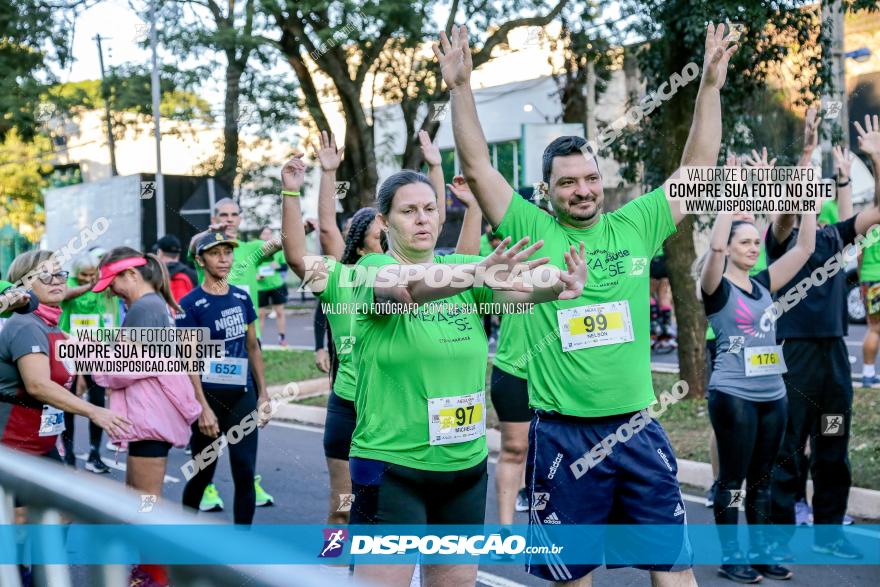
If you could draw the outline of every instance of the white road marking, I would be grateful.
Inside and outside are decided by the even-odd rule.
[[[525,587],[524,584],[520,583],[483,571],[478,571],[477,578],[477,582],[491,587]]]
[[[102,458],[104,464],[110,468],[120,471],[126,471],[126,467],[125,463],[118,463],[112,460],[106,458]],[[179,478],[165,474],[163,482],[168,483],[178,483],[181,481]],[[79,454],[76,459],[87,461],[88,459],[88,454]]]

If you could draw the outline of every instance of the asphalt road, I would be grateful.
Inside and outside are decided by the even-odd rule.
[[[326,515],[328,482],[322,450],[322,429],[277,421],[260,432],[258,471],[263,477],[263,487],[276,498],[276,506],[257,509],[254,524],[323,524]],[[880,568],[865,566],[803,566],[794,568],[796,575],[791,584],[807,587],[866,587],[880,585]],[[480,568],[479,584],[497,587],[544,586],[548,583],[530,576],[518,565],[485,565]],[[640,585],[649,585],[647,573],[630,569],[607,570],[599,569],[593,583],[598,587]],[[182,450],[173,449],[169,457],[168,475],[164,488],[164,499],[180,503],[184,481],[179,467],[189,458]],[[231,508],[234,490],[227,458],[223,457],[214,477],[220,494],[228,506],[223,512],[199,514],[205,517],[231,522]],[[685,494],[685,502],[689,523],[704,524],[711,522],[711,515],[701,496]],[[733,584],[717,576],[715,567],[702,566],[695,569],[698,584],[729,587]],[[109,475],[122,484],[124,476],[125,453],[120,454],[118,463],[113,463],[113,457],[105,449],[104,460],[115,469]],[[86,421],[78,416],[76,426],[77,446],[83,453],[88,441]],[[490,479],[486,520],[497,521],[494,480]],[[518,524],[527,524],[526,514],[519,513],[514,521]],[[490,463],[490,476],[494,478],[494,464]],[[75,585],[84,587],[89,583],[77,581]],[[334,585],[338,582],[331,578],[328,584]],[[78,460],[81,469],[84,461]]]

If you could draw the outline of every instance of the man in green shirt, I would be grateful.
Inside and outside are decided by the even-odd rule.
[[[543,178],[557,219],[551,218],[519,197],[501,174],[493,168],[470,85],[472,62],[465,28],[454,28],[451,41],[441,32],[441,45],[433,45],[451,98],[454,137],[463,172],[489,221],[503,237],[543,239],[542,255],[550,256],[552,265],[559,266],[564,252],[574,243],[586,244],[588,281],[580,298],[537,306],[526,326],[529,342],[542,345],[526,365],[531,407],[536,411],[531,425],[526,477],[530,494],[530,523],[539,542],[545,524],[662,524],[671,529],[661,540],[638,545],[675,563],[642,567],[639,560],[617,559],[614,564],[650,568],[654,585],[696,585],[690,566],[691,554],[684,527],[685,512],[676,477],[677,468],[672,450],[660,425],[642,414],[655,400],[650,369],[649,260],[685,214],[667,199],[662,186],[612,212],[603,214],[604,191],[597,158],[583,138],[567,136],[554,140],[543,153]],[[720,91],[725,81],[728,60],[737,47],[723,29],[708,25],[703,70],[691,128],[681,161],[681,166],[716,166],[722,133]],[[527,571],[545,579],[573,585],[591,585],[590,572],[599,565],[567,565],[553,555],[527,555]]]
[[[288,290],[280,269],[287,267],[282,251],[278,251],[269,259],[260,264],[257,271],[257,285],[259,301],[259,321],[261,330],[267,316],[271,317],[270,311],[275,313],[280,346],[286,346],[286,324],[284,312],[284,305],[287,301]],[[261,231],[260,240],[264,246],[273,240],[273,232],[270,227],[266,227]]]

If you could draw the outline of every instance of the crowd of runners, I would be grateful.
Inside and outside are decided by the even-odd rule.
[[[610,213],[603,210],[603,184],[597,157],[583,138],[557,137],[544,151],[542,168],[549,209],[521,197],[492,164],[471,88],[471,58],[466,29],[457,27],[433,47],[451,98],[452,128],[463,175],[444,181],[439,150],[424,133],[420,138],[429,174],[402,169],[378,185],[375,207],[358,209],[341,231],[336,220],[336,180],[343,154],[331,133],[322,131],[315,156],[320,172],[318,222],[304,220],[300,201],[308,164],[299,154],[282,166],[281,234],[265,229],[258,240],[240,240],[241,209],[229,198],[216,203],[211,225],[185,246],[172,234],[159,239],[154,253],[123,247],[90,250],[65,270],[48,250],[23,253],[6,270],[6,312],[0,331],[0,442],[6,446],[74,465],[73,416],[89,418],[88,471],[103,474],[102,431],[115,451],[127,451],[126,484],[141,494],[161,495],[169,451],[175,446],[197,455],[245,421],[249,428],[227,448],[235,489],[234,524],[252,524],[256,507],[274,503],[257,474],[258,430],[268,422],[268,394],[261,348],[261,324],[272,312],[278,321],[279,344],[285,346],[286,271],[292,271],[317,297],[315,363],[332,377],[323,441],[329,476],[327,524],[481,525],[487,522],[486,370],[493,325],[465,308],[491,303],[522,303],[530,311],[502,315],[489,384],[502,435],[494,482],[501,525],[513,525],[515,511],[528,511],[531,542],[548,543],[546,525],[650,524],[673,528],[649,547],[678,556],[676,564],[633,565],[650,572],[655,585],[695,585],[674,451],[659,421],[643,414],[656,401],[651,372],[651,348],[674,345],[673,310],[661,251],[685,215],[660,186]],[[719,574],[740,583],[792,578],[787,534],[798,519],[809,469],[817,551],[852,560],[862,555],[842,534],[852,476],[847,455],[853,393],[848,352],[845,271],[829,272],[777,320],[764,321],[768,307],[880,223],[880,186],[864,211],[852,213],[849,153],[836,149],[836,209],[821,216],[776,216],[766,224],[749,215],[717,215],[707,250],[694,269],[707,321],[708,397],[715,482],[709,496],[724,554]],[[104,327],[206,328],[226,351],[201,374],[74,374],[55,354],[55,341],[83,329]],[[708,26],[702,76],[681,166],[715,166],[721,147],[721,104],[727,64],[737,45],[722,27]],[[474,585],[477,565],[354,565],[354,576],[383,585],[410,585],[417,570],[426,585]],[[860,268],[869,325],[865,345],[864,385],[878,385],[874,367],[880,336],[880,244],[861,251]],[[552,554],[527,555],[527,572],[562,585],[589,585],[596,565],[570,564]],[[188,477],[181,502],[190,510],[212,511],[225,507],[213,484],[217,458]],[[466,209],[455,253],[436,254],[448,189]],[[880,172],[880,125],[877,116],[855,125],[861,151]],[[166,570],[161,565],[138,565],[131,571],[132,585],[168,585]],[[800,165],[808,165],[817,144],[819,118],[807,112]],[[629,422],[639,431],[597,459],[591,450]],[[744,488],[749,544],[739,544],[736,502]],[[743,160],[728,156],[727,166],[772,167],[765,150]],[[840,414],[840,434],[823,435],[824,414]],[[308,253],[306,234],[317,230],[322,255]],[[30,274],[29,290],[11,287]],[[346,576],[348,566],[327,571]]]

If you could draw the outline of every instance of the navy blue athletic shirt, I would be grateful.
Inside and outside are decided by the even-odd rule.
[[[257,318],[250,296],[238,287],[230,285],[229,290],[225,295],[215,295],[207,293],[202,287],[197,287],[181,299],[179,304],[185,313],[176,319],[177,327],[209,328],[211,341],[225,341],[225,357],[247,359],[248,355],[246,342],[248,328]],[[205,382],[203,377],[202,383],[203,389],[219,391],[242,390],[242,386]],[[245,366],[248,387],[255,386],[250,370]]]

